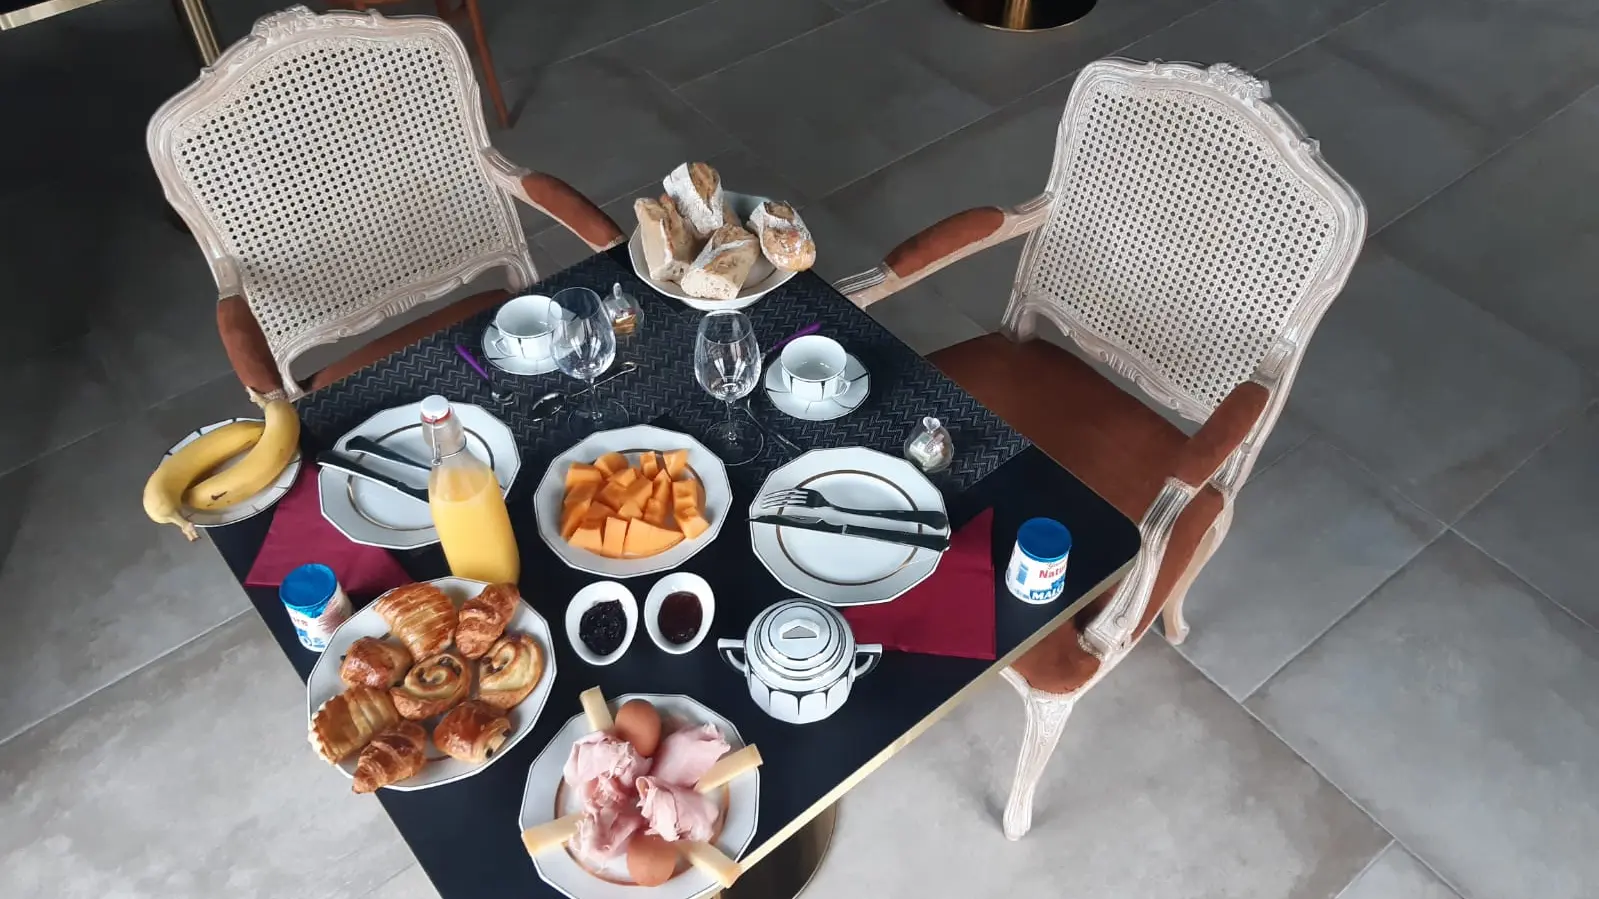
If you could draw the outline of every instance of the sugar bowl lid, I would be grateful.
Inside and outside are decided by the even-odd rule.
[[[769,607],[752,622],[746,642],[746,656],[759,677],[773,687],[801,691],[826,688],[848,673],[854,653],[854,638],[846,620],[833,608],[806,599],[790,599]]]

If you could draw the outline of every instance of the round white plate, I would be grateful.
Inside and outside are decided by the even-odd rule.
[[[679,874],[657,887],[641,887],[632,882],[626,873],[625,854],[604,868],[605,880],[582,867],[565,847],[552,848],[532,858],[542,880],[572,899],[691,899],[712,895],[720,888],[711,876],[680,861]],[[562,789],[562,771],[573,743],[590,732],[586,716],[580,713],[569,720],[531,765],[518,823],[525,830],[582,808],[571,791]],[[747,772],[708,796],[725,810],[720,831],[712,843],[736,861],[753,841],[758,819],[760,770]],[[631,699],[646,699],[654,705],[670,729],[709,723],[719,727],[732,752],[746,745],[731,722],[697,701],[682,695],[628,694],[609,700],[612,712]]]
[[[534,493],[534,507],[540,535],[559,558],[574,569],[617,580],[674,569],[700,551],[716,537],[730,511],[732,496],[724,465],[709,449],[687,435],[645,424],[594,433],[554,459]],[[700,480],[704,493],[705,519],[709,528],[697,538],[683,540],[671,548],[654,556],[632,559],[609,558],[573,546],[560,534],[560,520],[565,492],[565,477],[568,466],[574,462],[592,463],[606,452],[620,452],[636,463],[639,451],[688,449],[688,469]]]
[[[629,254],[635,273],[641,280],[660,293],[678,300],[691,308],[701,311],[738,310],[752,305],[767,293],[781,286],[794,276],[796,272],[777,269],[759,251],[746,282],[736,298],[731,300],[717,300],[697,298],[686,294],[677,283],[656,280],[651,278],[644,256],[640,231],[636,226],[628,242]],[[767,198],[741,194],[724,190],[724,197],[745,227],[750,216],[760,203],[765,202]]]
[[[518,742],[532,730],[548,698],[555,680],[556,668],[551,631],[546,621],[524,599],[517,608],[506,631],[529,634],[537,641],[544,656],[544,670],[539,682],[528,696],[508,713],[512,726],[506,741],[495,755],[482,764],[472,764],[447,756],[431,743],[431,734],[438,718],[420,722],[429,733],[428,762],[417,775],[383,789],[409,791],[437,787],[473,776],[506,756]],[[375,601],[355,614],[332,635],[327,648],[320,656],[307,681],[308,722],[323,702],[344,691],[345,687],[339,677],[339,669],[346,651],[358,639],[364,637],[383,637],[389,634],[389,627],[374,608]],[[487,584],[476,580],[449,577],[429,581],[448,595],[459,606],[482,591]],[[348,777],[353,777],[358,756],[353,756],[336,766]],[[467,660],[468,665],[475,669],[478,662]]]
[[[324,467],[318,473],[321,508],[324,517],[353,542],[396,550],[409,550],[438,542],[428,506],[381,485]],[[425,491],[429,479],[426,471],[346,449],[353,436],[364,436],[420,462],[428,460],[432,454],[425,442],[418,402],[381,411],[338,439],[334,448],[355,457],[376,470]],[[451,403],[465,431],[469,451],[491,465],[504,492],[509,492],[520,466],[519,450],[511,430],[495,416],[474,404]]]
[[[555,371],[558,367],[553,356],[536,359],[515,355],[503,355],[495,348],[495,342],[500,332],[496,325],[491,322],[486,327],[482,341],[482,351],[485,359],[492,367],[510,374],[525,376],[544,374]]]
[[[835,398],[821,401],[810,401],[794,396],[784,384],[780,364],[774,364],[766,370],[763,376],[763,386],[770,400],[780,412],[798,419],[817,422],[834,420],[854,411],[864,403],[870,393],[870,376],[856,356],[849,354],[843,375],[849,386]]]
[[[935,551],[874,540],[751,522],[752,546],[757,557],[781,584],[803,595],[840,607],[886,602],[895,599],[932,574],[943,555]],[[825,508],[759,509],[760,498],[782,490],[804,487],[819,491],[831,502],[852,508],[946,511],[943,496],[911,462],[863,447],[812,450],[769,474],[751,506],[750,515],[797,514],[830,522],[860,524],[915,533],[943,533],[920,525],[849,515]]]
[[[212,511],[197,510],[185,504],[180,505],[179,515],[197,527],[208,528],[228,525],[250,518],[271,507],[291,488],[302,466],[301,452],[297,448],[289,463],[273,482],[245,500],[226,508]],[[231,423],[242,421],[263,421],[259,418],[231,418],[196,429],[168,449],[163,456],[163,461],[202,435]],[[248,449],[237,454],[217,467],[216,471],[226,470],[248,453]]]

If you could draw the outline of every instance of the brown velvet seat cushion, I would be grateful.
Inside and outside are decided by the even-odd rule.
[[[510,294],[501,288],[466,297],[425,316],[397,330],[379,337],[313,374],[305,386],[307,392],[314,391],[349,376],[362,368],[427,337],[437,331],[450,326],[487,309],[495,307],[509,298]]]
[[[1141,519],[1174,469],[1188,438],[1183,432],[1070,353],[1041,339],[1018,344],[999,334],[988,334],[931,354],[933,364],[1136,523]],[[1023,656],[1014,666],[1036,689],[1065,693],[1082,685],[1098,669],[1098,661],[1078,644],[1078,634],[1108,602],[1112,590]],[[1219,492],[1207,486],[1195,496],[1179,518],[1163,558],[1156,586],[1136,632],[1141,635],[1153,621],[1224,503]]]

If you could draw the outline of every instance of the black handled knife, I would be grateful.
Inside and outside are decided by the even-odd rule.
[[[417,488],[369,468],[360,461],[335,450],[324,450],[317,455],[316,461],[319,466],[334,469],[356,477],[382,485],[410,498],[425,503],[429,502],[427,489]]]
[[[751,522],[776,526],[798,528],[853,537],[858,537],[928,549],[937,552],[948,550],[950,540],[947,536],[932,534],[921,534],[849,524],[830,523],[818,518],[793,515],[761,515],[750,518]]]

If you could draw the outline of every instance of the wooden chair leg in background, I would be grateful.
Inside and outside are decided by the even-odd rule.
[[[477,47],[480,64],[483,70],[484,80],[499,121],[502,128],[510,128],[510,115],[501,91],[499,81],[496,74],[489,44],[479,11],[478,0],[464,0],[464,6],[470,21],[473,34]],[[446,0],[435,0],[441,8]]]
[[[1022,695],[1026,716],[1026,725],[1014,780],[1003,818],[1004,835],[1011,840],[1018,840],[1030,830],[1034,793],[1045,767],[1057,745],[1065,725],[1081,692],[1064,695],[1046,693],[1032,689],[1023,677],[1008,667],[1002,670],[1002,676]]]
[[[1220,546],[1228,531],[1233,517],[1233,505],[1228,502],[1205,536],[1181,578],[1174,586],[1162,610],[1162,618],[1166,639],[1173,645],[1181,644],[1189,634],[1189,627],[1183,614],[1183,606],[1188,590],[1208,561]]]

